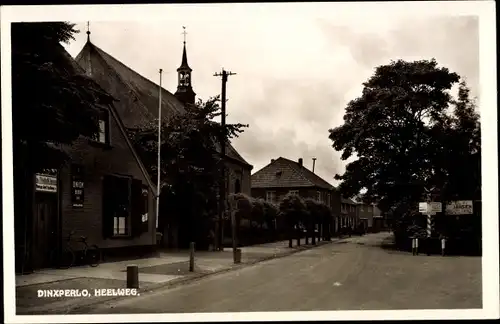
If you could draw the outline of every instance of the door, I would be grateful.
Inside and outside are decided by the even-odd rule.
[[[35,197],[34,230],[33,259],[35,268],[39,269],[53,266],[53,262],[56,256],[55,252],[57,245],[58,230],[57,221],[58,212],[57,211],[57,195],[53,193],[43,193],[37,192]]]

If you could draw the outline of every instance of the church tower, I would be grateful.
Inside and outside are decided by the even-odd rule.
[[[196,95],[192,88],[191,79],[191,74],[192,70],[189,66],[187,61],[186,46],[186,34],[185,27],[183,27],[184,41],[182,60],[181,66],[177,69],[178,75],[178,86],[175,95],[182,103],[187,104],[194,104]]]

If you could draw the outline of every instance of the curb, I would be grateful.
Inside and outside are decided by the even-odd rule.
[[[170,289],[198,281],[205,278],[216,275],[233,271],[244,268],[253,266],[264,262],[289,256],[294,254],[326,245],[338,243],[344,241],[343,237],[329,241],[321,241],[316,243],[316,245],[306,245],[296,246],[289,250],[278,254],[256,259],[248,262],[237,264],[232,264],[231,266],[210,272],[196,274],[191,276],[187,276],[169,281],[164,283],[160,283],[149,286],[141,293],[149,293],[162,288]],[[51,309],[49,313],[58,313],[63,312],[66,314],[85,314],[87,309],[88,310],[97,304],[105,302],[116,301],[124,298],[124,296],[117,296],[104,299],[100,299],[96,301],[91,301],[83,305],[78,305],[72,308],[70,306]]]

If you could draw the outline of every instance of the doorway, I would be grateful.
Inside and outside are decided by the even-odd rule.
[[[57,255],[56,251],[58,243],[58,205],[57,194],[53,193],[49,193],[37,192],[35,195],[34,217],[33,228],[33,243],[32,247],[33,255],[33,264],[35,269],[39,269],[54,266],[55,259]]]

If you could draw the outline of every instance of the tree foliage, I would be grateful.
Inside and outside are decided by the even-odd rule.
[[[466,180],[463,176],[464,170],[477,170],[477,155],[471,154],[480,151],[479,119],[465,82],[460,83],[458,99],[454,100],[450,93],[451,87],[460,81],[459,75],[439,66],[435,60],[426,60],[410,62],[400,60],[376,68],[374,75],[365,84],[361,96],[348,103],[344,119],[344,124],[329,131],[334,150],[342,151],[342,160],[358,157],[346,166],[345,174],[335,176],[341,182],[339,187],[344,196],[351,197],[366,189],[363,198],[366,203],[377,202],[383,211],[388,211],[397,206],[403,205],[409,208],[421,199],[425,188],[437,187],[441,193],[447,192],[454,197],[466,195],[466,199],[471,199],[469,193],[457,188],[463,188],[477,180],[472,175]]]
[[[220,178],[220,169],[223,165],[221,155],[217,153],[218,141],[222,135],[228,140],[239,135],[247,125],[239,124],[227,124],[225,128],[213,120],[221,115],[218,97],[214,97],[205,102],[199,101],[194,105],[186,105],[186,113],[175,115],[162,123],[161,138],[161,209],[169,212],[160,213],[160,222],[163,215],[183,216],[187,222],[190,217],[216,215],[217,205],[217,190]],[[129,130],[129,134],[142,159],[147,167],[152,178],[157,179],[158,126],[155,121],[138,128]],[[189,206],[190,210],[186,210]]]
[[[100,102],[109,102],[111,99],[98,85],[88,78],[62,46],[61,42],[67,43],[74,39],[73,35],[78,32],[73,25],[65,22],[39,22],[35,23],[14,23],[11,28],[12,42],[12,86],[14,157],[17,161],[24,160],[31,161],[35,169],[54,167],[66,157],[56,144],[71,144],[80,136],[92,137],[98,132],[97,117],[97,107]],[[21,156],[19,152],[23,145],[25,155]]]

